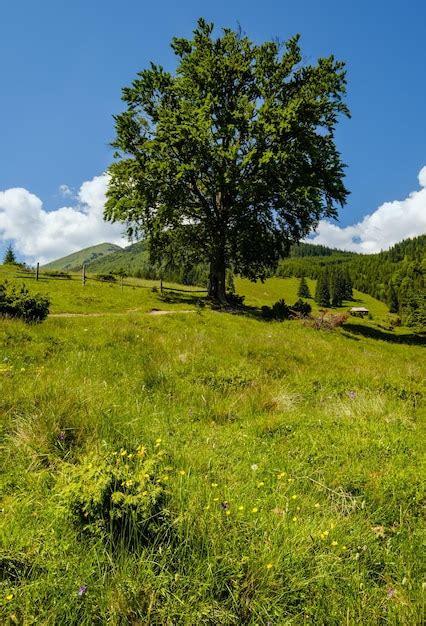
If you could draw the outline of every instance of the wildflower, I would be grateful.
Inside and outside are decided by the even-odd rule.
[[[266,566],[266,567],[269,571],[273,566],[273,565],[272,563],[268,563]]]
[[[297,515],[296,517],[295,515],[292,519],[293,522],[296,522],[298,519]]]
[[[58,434],[57,439],[60,441],[64,441],[66,437],[66,433],[64,431],[60,431]]]
[[[319,503],[315,503],[314,507],[316,508],[320,508],[320,504]]]
[[[138,446],[137,451],[138,456],[143,457],[145,454],[145,450],[144,446],[140,445],[142,446]]]
[[[134,453],[130,453],[129,455],[128,453],[128,459],[132,459],[134,455],[132,454]]]
[[[87,585],[82,585],[79,587],[78,594],[79,596],[83,596],[87,591]]]
[[[180,470],[179,473],[182,477],[184,475],[186,474],[185,470]]]
[[[211,483],[212,488],[214,488],[218,487],[218,484],[216,483]]]
[[[390,599],[396,594],[396,590],[393,588],[388,588],[387,592],[387,596],[389,600]]]
[[[229,509],[229,505],[226,501],[222,501],[220,507],[221,505],[222,510],[226,510],[225,511]]]
[[[13,598],[14,597],[13,594],[9,594],[6,597],[6,599],[7,601],[11,601]]]
[[[331,545],[333,546],[337,546],[338,544],[338,542],[334,540],[335,541],[332,541]]]
[[[253,507],[251,511],[252,513],[256,513],[258,512],[258,508],[257,507]]]
[[[26,370],[26,368],[22,367],[20,368],[20,372],[25,372]]]
[[[238,510],[241,511],[243,511],[245,507],[243,505],[239,505],[241,506],[238,506]]]
[[[348,393],[348,397],[353,400],[354,399],[355,399],[357,395],[355,391],[349,391]]]
[[[284,478],[285,474],[285,472],[279,472],[281,473],[277,474],[277,478],[278,480],[282,480]]]
[[[231,510],[226,510],[225,514],[229,516],[231,512],[229,511]]]
[[[206,505],[205,510],[209,510],[210,509],[210,505]]]
[[[214,502],[218,502],[220,500],[218,499],[220,498],[217,497],[213,498],[213,500]]]
[[[261,482],[257,483],[257,487],[259,488],[263,486],[264,486],[265,483],[263,481],[259,481]]]
[[[297,499],[297,495],[293,494],[291,497],[291,499],[296,500]]]
[[[346,550],[347,548],[347,546],[346,545],[342,545],[342,550]]]
[[[157,438],[155,441],[156,444],[160,444],[162,441],[162,439],[161,438]]]
[[[254,464],[251,465],[251,469],[252,471],[256,471],[258,469],[258,465],[254,463]]]
[[[127,455],[127,451],[125,449],[121,449],[120,451],[120,455],[123,457]]]

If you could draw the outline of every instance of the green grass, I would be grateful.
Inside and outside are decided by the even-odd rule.
[[[1,571],[1,621],[7,624],[420,624],[422,612],[422,441],[424,410],[424,348],[356,335],[350,328],[321,333],[296,321],[267,323],[250,316],[216,312],[185,302],[165,302],[149,289],[134,289],[56,281],[28,285],[32,289],[51,293],[54,312],[107,312],[107,316],[52,317],[38,327],[11,320],[0,320],[2,355],[0,378],[4,468]],[[146,445],[148,458],[161,451],[164,463],[160,479],[166,493],[167,525],[147,542],[110,544],[103,535],[82,534],[73,522],[64,487],[72,468],[87,467],[90,454],[102,455],[104,448],[135,454],[139,444]],[[249,305],[269,304],[281,297],[293,303],[297,281],[273,279],[262,285],[236,283]],[[154,317],[146,314],[151,308],[196,309],[198,313]],[[388,315],[380,303],[362,295],[375,317]],[[77,595],[81,585],[87,585],[87,593]],[[375,319],[362,325],[374,330]]]

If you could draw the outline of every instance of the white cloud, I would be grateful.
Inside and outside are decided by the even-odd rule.
[[[41,199],[24,188],[11,188],[0,192],[0,239],[11,240],[15,249],[29,264],[38,261],[42,264],[92,245],[108,242],[123,246],[129,244],[123,234],[123,224],[111,224],[103,221],[103,210],[106,198],[107,175],[103,174],[83,183],[76,197],[78,206],[65,206],[53,211],[44,211]]]
[[[74,197],[73,191],[65,184],[61,184],[59,188],[60,194],[64,197]]]
[[[374,253],[387,249],[401,240],[418,236],[426,233],[426,165],[418,173],[418,178],[421,190],[411,192],[407,198],[384,203],[371,214],[364,217],[362,221],[352,226],[340,227],[325,220],[321,221],[313,236],[309,241],[313,243],[363,253]]]

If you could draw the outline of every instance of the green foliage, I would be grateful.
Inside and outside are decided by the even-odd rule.
[[[112,272],[105,274],[97,274],[95,279],[101,281],[99,282],[116,283],[117,279]]]
[[[318,277],[315,294],[315,300],[319,306],[324,307],[330,306],[330,296],[329,279],[329,275],[327,271],[323,271]]]
[[[12,247],[10,243],[6,250],[3,261],[4,264],[17,264],[16,257]]]
[[[148,236],[152,258],[167,254],[184,259],[184,263],[209,263],[209,295],[220,300],[225,300],[225,268],[232,266],[235,272],[250,279],[264,278],[292,243],[307,235],[322,216],[331,217],[337,214],[337,206],[345,202],[347,194],[343,181],[344,168],[334,142],[334,134],[339,115],[350,115],[343,101],[346,85],[344,64],[331,57],[321,58],[315,65],[304,65],[297,35],[283,45],[273,40],[256,46],[247,36],[226,28],[218,38],[213,37],[213,25],[199,19],[192,39],[173,38],[172,48],[177,58],[176,74],[172,74],[155,64],[140,72],[130,87],[122,91],[127,110],[115,117],[117,160],[109,169],[110,179],[105,214],[107,219],[125,221],[132,233]]]
[[[303,317],[307,317],[311,312],[312,308],[310,304],[305,302],[301,299],[300,299],[295,302],[295,303],[291,308],[292,312]]]
[[[0,316],[13,317],[19,318],[28,323],[41,322],[48,316],[50,302],[49,298],[40,294],[31,294],[24,285],[19,289],[5,281],[4,283],[0,283]]]
[[[308,285],[304,276],[301,277],[301,278],[297,295],[301,298],[311,298],[311,294]]]
[[[266,305],[262,306],[261,310],[262,316],[265,319],[283,321],[281,320],[289,319],[291,314],[291,308],[286,304],[284,299],[281,299],[276,302],[270,307]]]
[[[139,445],[136,449],[130,452],[123,448],[113,451],[103,449],[86,454],[77,464],[69,465],[62,471],[58,499],[71,516],[74,523],[86,534],[101,537],[115,545],[119,543],[126,548],[152,541],[160,530],[165,533],[166,518],[164,477],[167,473],[162,472],[162,457],[160,453],[147,457],[144,445]]]

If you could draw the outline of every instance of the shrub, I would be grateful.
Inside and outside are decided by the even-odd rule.
[[[65,482],[61,492],[62,501],[76,526],[85,534],[99,536],[115,545],[123,545],[130,548],[137,544],[146,544],[164,528],[167,516],[164,506],[165,502],[165,492],[164,483],[166,478],[165,469],[161,474],[161,452],[147,458],[144,446],[140,446],[132,452],[122,449],[118,451],[103,450],[94,452],[85,457],[76,465],[68,466],[63,478]]]
[[[274,303],[271,310],[273,319],[281,320],[288,319],[290,316],[291,311],[289,307],[285,303],[284,299],[281,299]]]
[[[296,314],[297,316],[306,317],[311,313],[312,309],[312,308],[310,304],[305,302],[301,299],[298,299],[294,305],[291,308],[292,313]]]
[[[228,304],[232,306],[239,307],[243,306],[244,302],[245,296],[242,296],[235,293],[227,293],[226,296],[226,300]]]
[[[48,315],[50,302],[49,298],[40,294],[33,294],[32,296],[24,285],[18,290],[15,286],[10,286],[7,282],[0,284],[0,315],[8,317],[19,318],[28,323],[42,322]]]
[[[43,273],[46,276],[54,278],[57,278],[69,280],[71,279],[71,274],[61,270],[44,270]]]
[[[101,282],[115,283],[117,282],[117,278],[111,273],[107,273],[109,274],[98,274],[96,277],[97,280]]]

